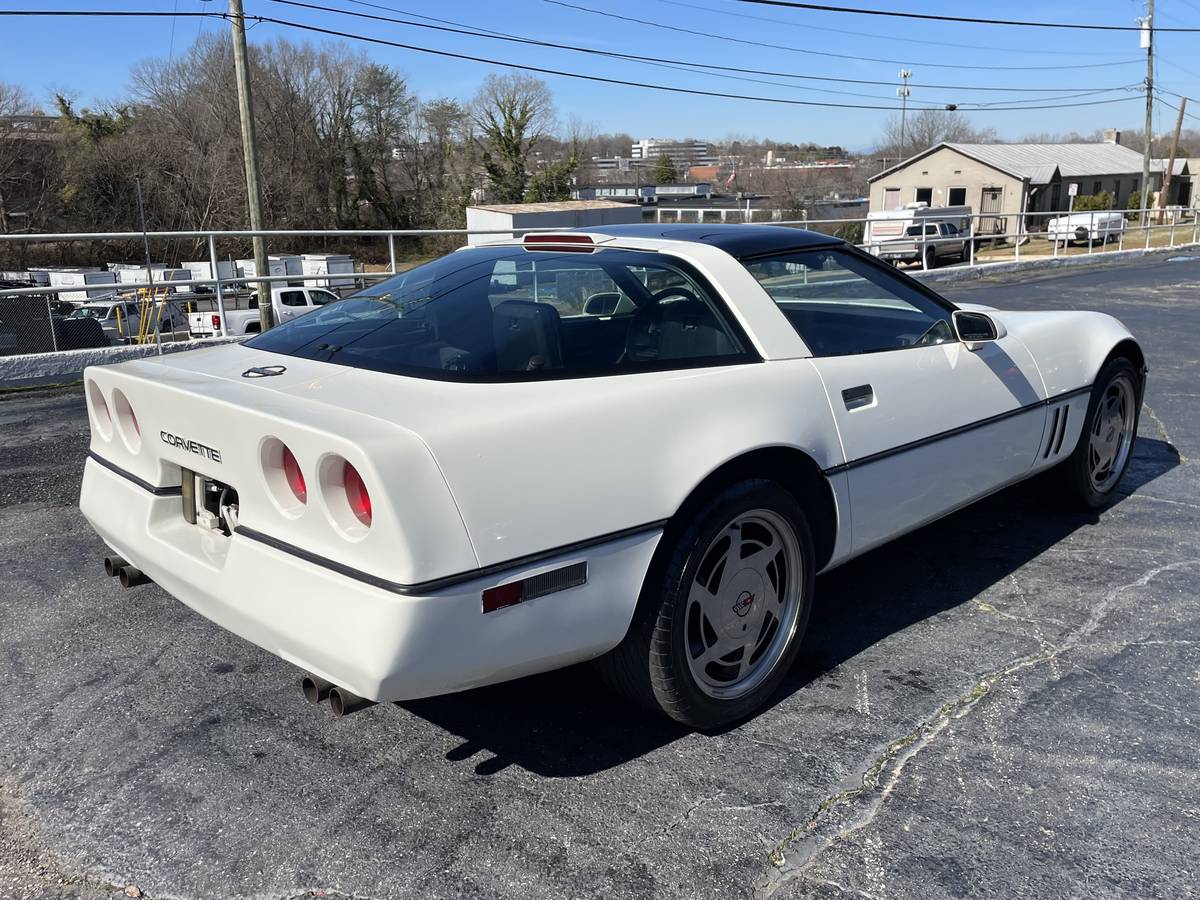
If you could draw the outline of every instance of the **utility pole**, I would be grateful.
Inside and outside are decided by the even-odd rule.
[[[1174,164],[1176,159],[1178,144],[1184,118],[1187,101],[1187,97],[1181,97],[1179,111],[1171,145],[1168,164],[1163,176],[1163,182],[1157,206],[1160,210],[1165,208],[1168,200],[1169,190],[1172,181]]]
[[[901,129],[899,155],[901,161],[906,158],[905,153],[906,110],[907,100],[910,94],[910,89],[908,85],[908,81],[912,74],[911,70],[903,69],[899,71],[899,76],[903,81],[903,85],[895,90],[898,96],[902,99]]]
[[[1153,30],[1154,0],[1147,0],[1147,16],[1141,24],[1140,35],[1140,46],[1147,51],[1147,71],[1145,81],[1146,106],[1145,111],[1145,144],[1143,158],[1143,171],[1141,185],[1142,222],[1144,226],[1149,224],[1150,188],[1150,165],[1153,135]]]
[[[254,122],[242,0],[229,0],[229,13],[231,21],[234,57],[250,223],[251,230],[258,231],[263,229],[255,126]],[[260,327],[264,332],[272,326],[271,282],[258,282]],[[269,276],[269,270],[264,241],[260,235],[252,238],[256,273],[258,277]]]

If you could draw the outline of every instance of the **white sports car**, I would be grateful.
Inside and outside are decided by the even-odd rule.
[[[709,728],[750,714],[779,686],[804,636],[816,574],[1043,469],[1079,502],[1095,508],[1111,499],[1130,459],[1145,380],[1144,354],[1121,322],[1092,312],[1007,312],[950,303],[923,285],[834,238],[779,226],[646,226],[544,234],[454,252],[240,344],[149,358],[85,372],[92,437],[80,496],[82,512],[111,549],[105,568],[126,586],[152,580],[204,616],[302,668],[305,694],[342,714],[368,705],[457,691],[590,660],[621,692],[688,725]]]

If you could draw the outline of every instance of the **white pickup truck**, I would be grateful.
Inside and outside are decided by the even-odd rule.
[[[339,298],[327,289],[308,287],[295,287],[286,285],[271,288],[274,321],[278,324],[298,317]],[[225,334],[233,336],[260,332],[260,318],[258,294],[253,292],[247,298],[227,297],[225,304]],[[194,339],[221,335],[221,316],[214,297],[211,310],[190,313],[188,317],[189,333]]]
[[[1073,241],[1092,243],[1106,243],[1113,240],[1118,240],[1124,231],[1126,223],[1124,214],[1120,211],[1084,211],[1050,219],[1047,225],[1046,238],[1051,241],[1068,245]]]

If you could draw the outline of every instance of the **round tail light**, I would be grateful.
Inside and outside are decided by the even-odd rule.
[[[284,446],[282,456],[282,466],[286,481],[292,493],[301,504],[305,504],[307,497],[306,483],[298,462],[290,449]]]
[[[370,527],[372,520],[372,509],[370,496],[361,477],[355,468],[348,462],[344,464],[343,482],[348,504],[355,517],[365,526]]]

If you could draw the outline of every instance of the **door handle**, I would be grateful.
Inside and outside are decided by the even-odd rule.
[[[853,410],[865,407],[871,405],[874,401],[873,387],[869,384],[844,389],[841,391],[846,410]]]

